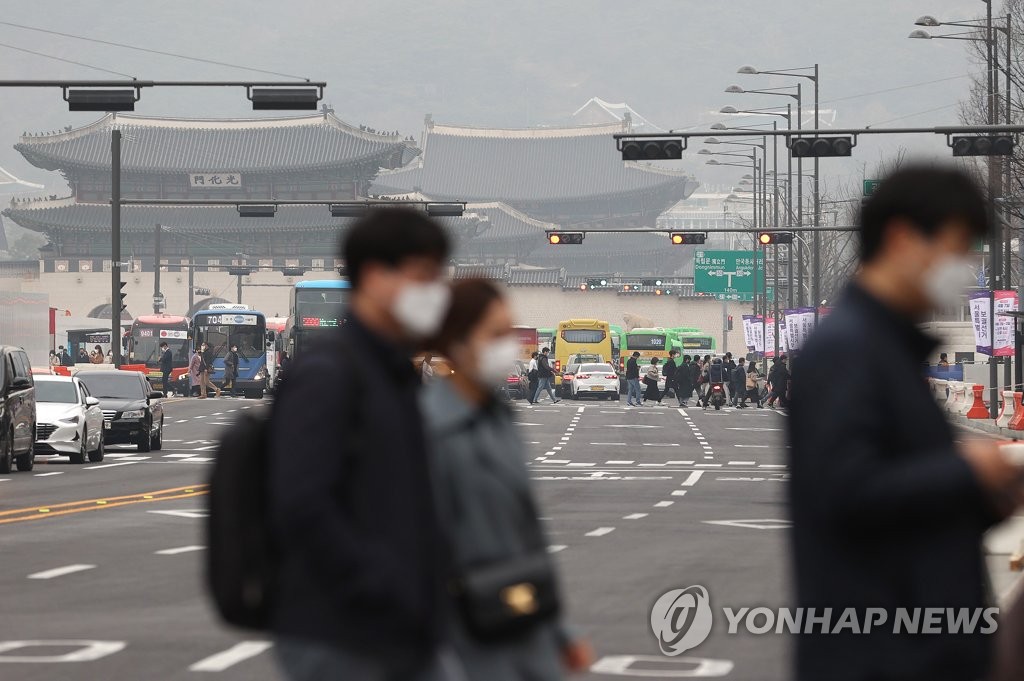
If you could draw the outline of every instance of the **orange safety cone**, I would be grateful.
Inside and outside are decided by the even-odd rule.
[[[1022,406],[1022,399],[1024,399],[1024,392],[1018,392],[1020,391],[1014,393],[1014,404],[1015,408],[1014,415],[1010,420],[1007,426],[1008,429],[1015,430],[1024,430],[1024,406]]]
[[[973,404],[965,415],[969,419],[989,419],[989,411],[984,402],[983,395],[985,388],[983,385],[975,384],[972,386],[973,394]]]

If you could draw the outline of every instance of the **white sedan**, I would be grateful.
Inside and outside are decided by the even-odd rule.
[[[609,364],[601,364],[583,364],[579,365],[571,383],[572,395],[573,399],[581,399],[585,397],[593,397],[601,399],[619,400],[619,378],[614,368]]]
[[[53,375],[36,375],[34,379],[37,405],[37,417],[35,451],[40,454],[67,454],[72,463],[99,462],[104,459],[104,419],[97,399],[91,396],[86,386],[79,378]]]

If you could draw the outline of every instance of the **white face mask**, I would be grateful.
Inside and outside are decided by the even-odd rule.
[[[506,380],[519,354],[520,346],[517,338],[510,336],[505,336],[489,342],[481,348],[477,358],[477,378],[479,382],[487,387],[500,387]]]
[[[937,309],[955,306],[959,304],[965,288],[971,285],[974,280],[974,276],[971,271],[971,260],[965,256],[955,256],[950,255],[941,257],[926,270],[924,282],[924,292],[931,304]]]
[[[438,281],[427,283],[410,283],[402,287],[391,306],[391,313],[408,334],[416,338],[423,338],[433,335],[440,329],[448,309],[450,298],[450,289],[445,283]]]

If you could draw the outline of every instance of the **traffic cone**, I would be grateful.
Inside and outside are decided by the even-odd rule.
[[[1024,398],[1024,392],[1019,391],[1014,393],[1014,414],[1008,423],[1007,428],[1013,430],[1024,430],[1024,406],[1022,406],[1022,398]]]

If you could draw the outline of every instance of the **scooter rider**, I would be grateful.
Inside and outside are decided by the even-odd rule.
[[[720,389],[724,401],[725,366],[721,357],[715,357],[710,363],[705,370],[706,380],[708,387],[703,400],[703,408],[706,410],[715,391],[716,386]]]

